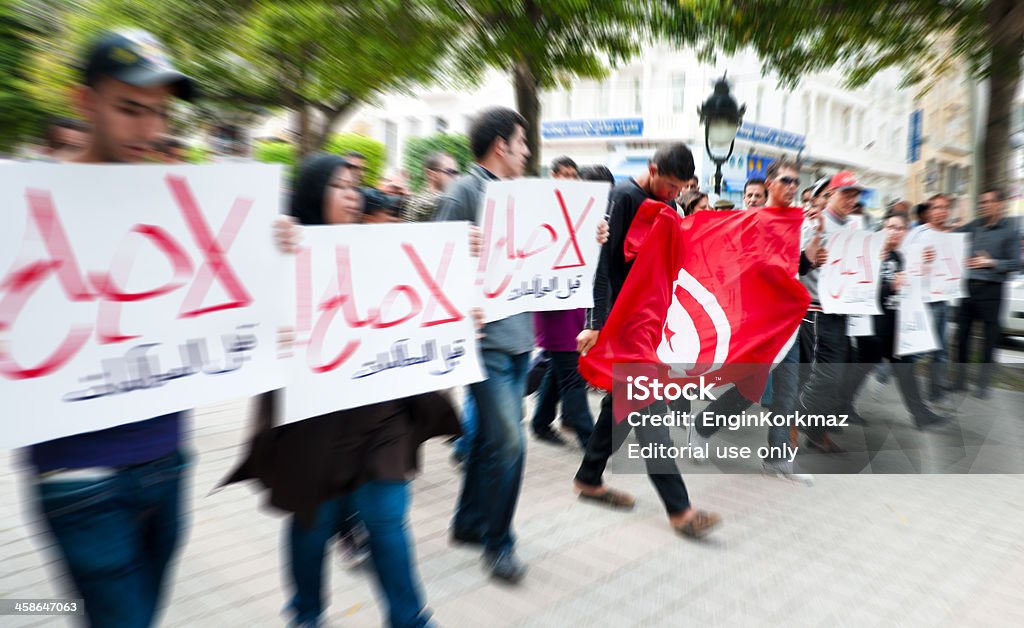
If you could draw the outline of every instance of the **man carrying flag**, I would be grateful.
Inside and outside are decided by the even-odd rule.
[[[582,374],[585,357],[598,341],[599,336],[624,285],[633,263],[626,258],[627,235],[639,209],[645,202],[659,201],[674,209],[674,201],[685,182],[694,176],[694,164],[691,152],[684,144],[678,143],[659,149],[651,161],[647,172],[612,189],[610,196],[609,238],[602,248],[594,283],[594,307],[588,314],[587,327],[578,335],[578,349],[582,357],[580,364]],[[631,509],[635,499],[626,493],[603,486],[602,477],[609,458],[621,443],[626,430],[613,430],[612,396],[609,392],[602,401],[601,411],[574,482],[581,499],[595,500],[613,507]],[[670,473],[653,472],[648,463],[649,476],[665,506],[673,529],[684,535],[695,537],[703,536],[721,521],[717,514],[693,508],[681,476],[673,467]],[[638,437],[643,441],[669,443],[668,428],[637,427]]]

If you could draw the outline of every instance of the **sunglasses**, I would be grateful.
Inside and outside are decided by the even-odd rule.
[[[429,170],[443,173],[450,176],[455,176],[459,174],[459,172],[457,169],[447,168],[429,168]]]
[[[783,184],[785,186],[797,185],[800,181],[796,178],[785,176],[779,177],[776,180]]]

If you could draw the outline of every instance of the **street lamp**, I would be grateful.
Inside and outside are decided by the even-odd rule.
[[[705,143],[707,154],[716,163],[715,184],[715,194],[721,194],[722,166],[731,156],[734,148],[735,138],[745,112],[745,105],[739,106],[731,94],[728,82],[724,76],[715,82],[713,92],[698,110],[701,122],[705,127]]]

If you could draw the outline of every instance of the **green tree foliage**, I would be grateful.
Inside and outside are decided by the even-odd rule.
[[[445,152],[453,156],[457,162],[460,171],[464,171],[473,160],[472,152],[470,148],[468,139],[465,135],[437,133],[429,136],[409,138],[406,142],[403,164],[409,178],[410,185],[414,191],[420,191],[425,185],[424,163],[428,156],[436,151]]]
[[[197,78],[203,98],[201,103],[250,111],[254,108],[288,109],[299,112],[299,154],[306,154],[322,147],[334,127],[359,104],[373,99],[378,94],[433,80],[446,47],[447,19],[424,3],[398,0],[351,1],[335,0],[82,0],[65,5],[60,22],[64,28],[50,40],[54,47],[36,63],[40,75],[78,57],[84,44],[102,30],[124,26],[143,27],[163,39],[185,71]],[[59,78],[64,85],[73,81],[73,74]],[[48,94],[61,93],[59,86],[51,85]]]
[[[706,54],[715,51],[730,53],[749,46],[788,84],[794,84],[803,74],[837,66],[843,68],[852,87],[864,84],[883,69],[895,67],[905,69],[907,83],[927,86],[931,80],[951,80],[947,71],[962,62],[975,78],[989,78],[990,97],[983,151],[984,168],[982,185],[1005,183],[1008,178],[1010,117],[1014,97],[1021,78],[1021,61],[1024,54],[1024,3],[1017,0],[864,0],[853,2],[837,0],[738,0],[734,1],[693,1],[684,3],[690,11],[677,19],[681,29],[697,27]]]
[[[668,32],[670,23],[675,29],[672,36],[686,38],[674,16],[681,11],[677,2],[666,0],[631,0],[622,2],[602,0],[466,0],[447,4],[445,10],[455,24],[459,25],[458,36],[452,38],[455,73],[470,77],[479,76],[486,68],[496,68],[508,73],[514,82],[518,110],[528,121],[528,142],[532,155],[527,168],[529,173],[537,175],[540,143],[539,126],[540,112],[539,91],[565,85],[574,78],[600,78],[606,75],[608,66],[621,63],[635,56],[656,34]]]
[[[32,94],[30,77],[28,73],[32,38],[38,35],[41,25],[13,0],[0,0],[0,154],[11,152],[22,142],[42,132],[44,113]]]

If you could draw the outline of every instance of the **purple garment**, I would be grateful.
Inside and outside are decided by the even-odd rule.
[[[584,327],[586,312],[584,308],[561,311],[534,312],[534,320],[537,346],[548,351],[576,351],[577,346],[576,337]]]
[[[184,411],[99,431],[80,434],[36,444],[29,448],[31,462],[39,473],[61,469],[76,469],[92,467],[118,467],[147,463],[172,453],[180,447],[183,439],[182,427]]]

